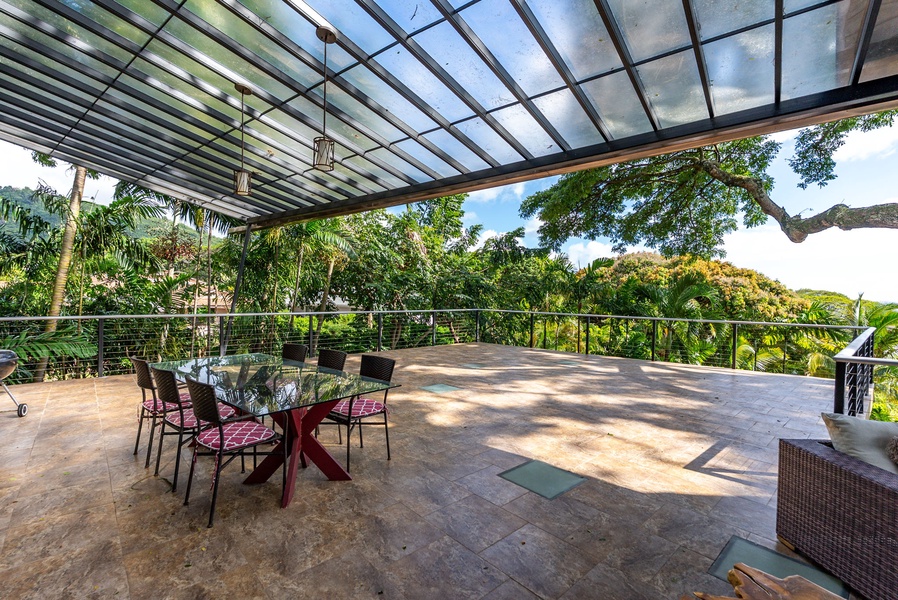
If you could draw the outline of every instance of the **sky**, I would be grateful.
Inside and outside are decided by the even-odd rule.
[[[898,302],[898,230],[866,229],[847,231],[832,229],[812,235],[802,244],[791,243],[772,220],[765,225],[751,229],[743,228],[727,236],[724,243],[725,260],[739,267],[754,269],[794,290],[804,288],[835,291],[856,299],[860,293],[867,300]],[[846,143],[836,154],[838,178],[822,189],[815,186],[802,190],[796,186],[798,179],[785,162],[792,153],[795,131],[779,133],[774,137],[784,145],[770,171],[777,182],[770,197],[793,215],[800,212],[807,216],[841,202],[855,207],[898,201],[898,130],[897,126],[864,133],[850,133]],[[482,244],[488,237],[523,226],[525,230],[524,244],[532,248],[538,244],[538,220],[519,217],[520,202],[527,196],[550,186],[558,178],[550,178],[472,192],[464,204],[466,225],[483,224]],[[53,169],[39,166],[32,161],[30,152],[0,140],[0,185],[35,188],[40,180],[64,194],[71,188],[72,173],[64,167]],[[562,248],[574,265],[585,266],[597,258],[614,256],[608,239],[570,239]],[[115,180],[102,177],[86,183],[85,198],[106,204],[111,200]],[[646,250],[638,247],[630,251]]]

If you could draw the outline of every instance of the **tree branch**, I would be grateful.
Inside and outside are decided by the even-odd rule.
[[[859,228],[879,228],[898,229],[898,202],[865,207],[852,208],[844,204],[838,204],[806,219],[790,215],[770,198],[760,180],[753,177],[733,174],[722,169],[718,163],[710,160],[703,160],[699,163],[705,172],[725,185],[744,189],[760,207],[764,213],[776,220],[787,237],[794,243],[801,243],[810,235],[834,227],[844,230]]]

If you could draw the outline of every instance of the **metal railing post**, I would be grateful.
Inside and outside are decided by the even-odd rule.
[[[834,393],[834,401],[833,412],[839,414],[845,414],[845,394],[846,372],[846,363],[842,362],[836,362]]]
[[[652,323],[653,329],[652,329],[651,352],[651,361],[656,361],[656,344],[658,329],[658,321],[653,319]]]
[[[534,347],[535,325],[534,314],[531,310],[530,317],[530,334],[529,347],[532,348]]]
[[[383,350],[383,313],[378,312],[377,315],[377,351],[379,352]]]
[[[431,336],[432,346],[437,346],[437,319],[435,311],[431,311],[432,327]]]
[[[586,319],[585,346],[585,350],[584,354],[589,356],[590,348],[590,335],[591,317],[587,315]]]
[[[480,325],[481,312],[479,309],[475,311],[475,342],[478,343],[480,342]]]
[[[104,377],[104,333],[105,319],[100,318],[98,321],[98,377]]]
[[[219,320],[219,350],[220,356],[224,356],[226,352],[225,337],[225,317],[220,315]]]
[[[316,356],[316,349],[314,343],[313,315],[310,314],[308,318],[309,332],[309,340],[310,356]]]
[[[738,335],[738,324],[733,324],[732,343],[732,349],[731,368],[736,370],[737,364]]]

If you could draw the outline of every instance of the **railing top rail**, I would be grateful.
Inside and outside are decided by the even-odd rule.
[[[863,357],[840,357],[838,356],[833,359],[840,363],[863,364],[868,365],[881,366],[898,367],[898,360],[881,358]]]
[[[485,311],[531,315],[585,317],[608,319],[642,320],[651,321],[671,321],[718,324],[766,326],[782,326],[806,328],[863,330],[867,327],[838,324],[810,324],[779,322],[746,321],[738,320],[692,319],[685,318],[615,315],[610,315],[582,313],[543,312],[500,309],[479,309]]]
[[[199,319],[212,318],[290,316],[302,317],[315,316],[334,316],[358,314],[421,314],[440,313],[487,312],[541,316],[587,317],[601,319],[619,319],[653,321],[672,321],[711,324],[786,327],[814,329],[830,329],[865,330],[867,327],[836,324],[812,324],[712,319],[693,319],[664,317],[550,312],[476,308],[472,309],[459,308],[455,309],[387,310],[314,311],[288,312],[222,313],[189,313],[134,315],[69,315],[53,317],[45,316],[0,317],[0,322],[21,321],[75,320],[80,321],[127,319],[172,319],[176,318]]]

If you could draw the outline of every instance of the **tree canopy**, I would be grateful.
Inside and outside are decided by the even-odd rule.
[[[695,148],[567,174],[551,187],[528,197],[521,206],[521,217],[528,218],[538,216],[543,223],[539,230],[541,244],[556,250],[570,237],[610,238],[616,252],[623,252],[628,247],[641,244],[657,250],[664,256],[691,254],[704,257],[723,256],[722,243],[725,235],[738,229],[740,220],[745,227],[756,227],[772,217],[791,241],[800,243],[810,235],[834,227],[846,230],[860,228],[898,228],[898,202],[860,208],[838,204],[811,216],[791,215],[771,198],[774,182],[768,171],[782,146],[767,135]],[[891,126],[898,111],[887,111],[877,114],[845,119],[801,130],[796,138],[795,153],[787,162],[800,179],[799,187],[824,186],[836,177],[834,154],[844,143],[848,133]]]

